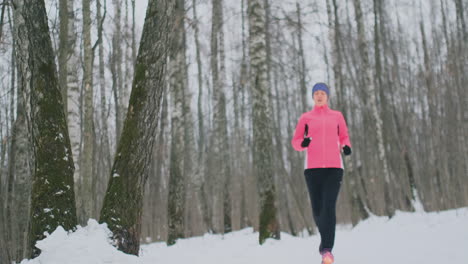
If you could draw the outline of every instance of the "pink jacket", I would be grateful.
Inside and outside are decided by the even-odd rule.
[[[313,110],[302,114],[296,127],[294,135],[291,143],[295,150],[300,151],[307,149],[307,168],[343,168],[343,164],[340,153],[342,148],[346,145],[351,146],[348,134],[347,125],[341,112],[330,109],[327,104],[321,107],[315,106]],[[300,147],[304,137],[311,137],[311,142],[307,148]],[[305,125],[308,124],[308,134],[305,136]]]

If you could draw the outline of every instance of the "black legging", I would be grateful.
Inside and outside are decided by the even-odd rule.
[[[343,169],[337,168],[315,168],[313,169],[306,169],[304,173],[308,188],[312,206],[313,216],[321,236],[320,252],[323,249],[332,249],[334,245],[336,220],[336,204],[343,176]]]

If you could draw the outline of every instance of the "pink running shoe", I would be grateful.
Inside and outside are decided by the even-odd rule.
[[[324,251],[322,254],[322,264],[332,264],[334,262],[334,258],[333,254],[329,251]]]

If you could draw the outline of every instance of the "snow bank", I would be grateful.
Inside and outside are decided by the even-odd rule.
[[[36,245],[41,250],[41,254],[37,258],[30,260],[23,260],[20,264],[98,264],[111,263],[119,264],[142,263],[138,257],[121,252],[111,245],[109,238],[112,233],[107,227],[107,224],[99,224],[95,219],[90,219],[85,227],[78,226],[77,231],[68,234],[62,227],[58,227],[53,233],[47,236],[44,240],[38,241]]]
[[[80,227],[74,233],[68,233],[60,227],[45,239],[38,242],[37,246],[42,250],[42,255],[32,260],[23,260],[20,264],[53,264],[57,263],[92,264],[105,264],[109,263],[126,264],[158,264],[163,263],[180,264],[238,264],[257,263],[280,264],[288,263],[301,264],[320,263],[320,257],[317,250],[320,241],[317,235],[306,237],[294,237],[282,232],[280,240],[269,240],[262,246],[258,245],[258,234],[249,228],[224,235],[207,234],[203,236],[179,240],[175,245],[169,247],[164,243],[154,243],[141,246],[140,257],[125,254],[114,248],[108,238],[111,233],[105,224],[99,224],[94,220],[89,220],[87,227]],[[359,264],[369,264],[422,263],[426,264],[455,263],[465,263],[468,258],[468,207],[436,213],[427,213],[420,211],[415,213],[399,212],[392,218],[373,216],[354,227],[338,226],[334,251],[336,263]]]

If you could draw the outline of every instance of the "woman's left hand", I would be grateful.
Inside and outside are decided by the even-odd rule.
[[[343,151],[344,155],[350,155],[352,153],[351,148],[347,145],[346,144],[343,148]]]

